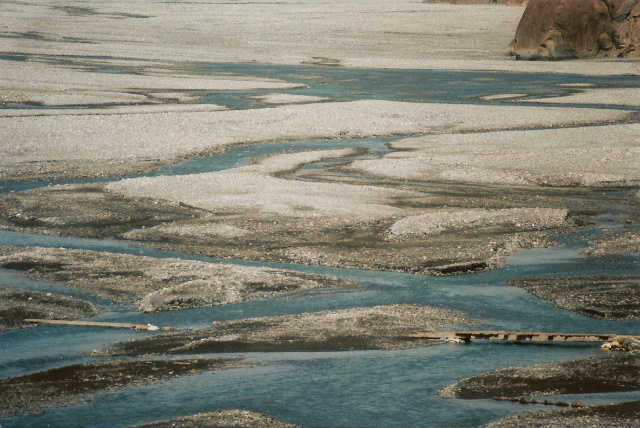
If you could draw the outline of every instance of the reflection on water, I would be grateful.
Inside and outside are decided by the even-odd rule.
[[[461,378],[500,368],[604,355],[597,344],[563,344],[551,346],[521,346],[493,343],[476,343],[469,345],[447,345],[398,351],[279,353],[253,353],[243,356],[265,366],[199,375],[99,396],[96,400],[70,407],[49,410],[37,415],[2,420],[2,427],[90,427],[100,421],[100,427],[116,427],[222,409],[247,409],[303,426],[370,427],[409,426],[474,426],[531,408],[505,402],[446,400],[436,395],[439,389]],[[212,262],[270,266],[345,277],[359,281],[356,290],[311,291],[246,303],[153,314],[136,314],[130,305],[116,306],[95,319],[166,325],[182,328],[201,328],[215,321],[397,303],[414,303],[454,309],[478,321],[477,329],[638,333],[639,321],[602,321],[555,308],[552,303],[537,299],[520,288],[505,285],[508,280],[529,277],[637,273],[638,257],[588,259],[580,253],[588,239],[601,233],[602,225],[562,239],[562,247],[525,250],[511,257],[504,268],[484,273],[451,277],[435,277],[328,267],[221,260],[138,247],[124,241],[71,239],[0,231],[0,245],[64,247],[162,257],[177,257]],[[309,85],[309,89],[291,91],[298,94],[328,96],[340,99],[382,99],[423,102],[479,102],[476,97],[493,93],[518,93],[554,95],[567,90],[556,87],[565,83],[595,83],[612,86],[629,84],[626,78],[512,74],[506,73],[456,73],[436,71],[350,70],[335,68],[196,64],[190,66],[198,71],[249,74],[290,80]],[[56,326],[41,326],[0,335],[0,377],[7,377],[84,360],[87,354],[106,345],[153,332]],[[365,147],[369,156],[379,156],[387,152],[386,139],[368,139],[277,143],[234,148],[225,155],[189,161],[160,170],[154,175],[199,173],[243,166],[262,155],[313,148]],[[20,273],[0,271],[0,282],[8,285],[87,297],[78,292],[55,284],[32,281]],[[204,101],[246,108],[257,107],[235,93],[206,94]],[[41,184],[2,184],[0,191],[21,190]],[[631,399],[627,393],[616,396],[592,396],[592,401]],[[319,163],[310,168],[322,168],[327,165]]]

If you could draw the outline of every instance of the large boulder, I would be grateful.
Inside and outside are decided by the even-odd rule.
[[[517,29],[515,37],[509,46],[508,53],[519,59],[550,59],[581,58],[610,56],[625,57],[638,57],[640,53],[636,48],[640,41],[640,0],[529,0]]]

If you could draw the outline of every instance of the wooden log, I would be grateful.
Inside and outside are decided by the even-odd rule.
[[[39,319],[25,319],[25,321],[36,323],[54,324],[63,325],[88,326],[97,327],[127,328],[141,330],[156,330],[160,328],[149,324],[121,323],[117,322],[100,322],[94,321],[72,320]],[[164,329],[169,329],[165,327]]]

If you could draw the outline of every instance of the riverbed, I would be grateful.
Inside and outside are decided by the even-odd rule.
[[[386,351],[252,353],[240,355],[249,362],[259,363],[259,367],[200,374],[122,391],[100,394],[89,402],[3,420],[3,426],[89,426],[98,419],[102,426],[123,426],[188,415],[213,410],[242,408],[302,426],[477,426],[523,410],[519,404],[443,399],[436,392],[457,380],[500,368],[603,355],[598,345],[517,346],[513,344],[475,343]],[[119,239],[82,239],[0,231],[1,245],[57,247],[116,252],[155,257],[173,257],[215,263],[232,263],[283,268],[356,280],[357,289],[323,293],[310,291],[242,303],[143,315],[133,312],[129,305],[112,306],[95,320],[139,322],[184,329],[196,329],[227,320],[400,303],[423,304],[445,309],[453,309],[478,322],[477,329],[498,330],[637,333],[638,320],[605,321],[555,308],[553,303],[535,298],[521,288],[506,285],[510,279],[580,275],[616,275],[637,273],[638,255],[588,259],[581,251],[610,227],[635,230],[636,226],[620,223],[622,215],[612,203],[592,226],[557,239],[558,246],[523,250],[508,257],[503,267],[479,273],[454,276],[430,276],[335,267],[219,259],[141,246]],[[431,88],[439,82],[447,82],[447,87],[419,97],[422,102],[482,103],[481,95],[515,93],[537,98],[563,93],[565,85],[586,79],[580,76],[554,75],[536,76],[535,82],[527,75],[508,75],[405,71],[368,72],[364,71],[289,67],[285,70],[270,67],[264,77],[273,78],[277,73],[327,74],[322,81],[341,82],[336,76],[349,76],[348,82],[317,85],[305,79],[305,95],[322,96],[340,89],[339,97],[368,88],[367,97],[393,98],[406,91],[403,100],[415,101],[421,91],[414,82],[421,81]],[[41,326],[2,334],[2,377],[7,377],[87,360],[92,352],[109,344],[156,333],[81,327]],[[201,173],[241,167],[266,154],[304,150],[318,144],[317,140],[243,146],[219,156],[196,159],[158,170],[152,176]],[[382,139],[360,138],[322,142],[334,148],[361,147],[368,149],[365,160],[389,154],[388,143],[396,138],[387,137]],[[55,284],[36,282],[17,272],[4,270],[0,279],[6,286],[84,295]],[[233,94],[237,104],[229,100],[230,94],[211,94],[204,99],[233,108],[262,108],[250,102],[253,93]],[[57,184],[56,182],[3,184],[3,191],[8,192]],[[624,394],[593,396],[593,403],[605,403],[634,398]],[[590,85],[626,85],[625,79],[603,79],[588,78]],[[375,82],[402,81],[407,91]],[[311,165],[311,172],[333,164],[324,162]],[[408,84],[407,72],[416,77]],[[250,74],[262,74],[260,66]],[[201,65],[203,70],[219,67]],[[518,94],[520,104],[527,99]]]
[[[610,59],[545,63],[514,62],[502,56],[524,9],[502,5],[449,5],[409,1],[315,2],[140,2],[6,2],[7,24],[0,36],[0,248],[0,283],[20,291],[22,301],[70,307],[80,301],[92,320],[172,327],[173,332],[18,323],[0,334],[0,380],[40,373],[64,394],[53,405],[44,394],[20,398],[27,406],[0,420],[3,427],[124,427],[224,410],[252,411],[293,425],[331,427],[477,426],[541,407],[505,401],[446,399],[438,391],[465,378],[504,368],[608,356],[596,343],[472,343],[410,342],[403,333],[424,328],[638,334],[640,323],[632,311],[601,311],[607,304],[639,306],[633,297],[612,293],[593,308],[577,290],[590,278],[602,285],[625,277],[626,286],[637,288],[640,236],[638,62]],[[245,347],[233,325],[259,326],[308,322],[315,316],[321,323],[384,330],[381,341],[334,336],[309,345],[305,334],[279,336],[277,343],[251,342],[252,350],[190,353],[163,346],[164,338],[193,338]],[[550,397],[593,405],[638,401],[637,391]],[[77,395],[53,374],[81,366],[91,392]],[[567,290],[539,298],[514,284],[544,284],[558,278]],[[149,344],[146,355],[125,355],[138,344]],[[113,381],[101,377],[103,367],[115,367]],[[405,314],[406,324],[390,315]]]

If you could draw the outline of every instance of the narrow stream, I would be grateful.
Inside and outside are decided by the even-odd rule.
[[[604,355],[597,344],[564,344],[549,346],[478,343],[467,345],[448,345],[397,351],[250,353],[243,356],[264,366],[207,373],[113,393],[99,394],[96,399],[79,405],[48,410],[40,414],[4,419],[1,427],[118,427],[224,409],[244,409],[259,412],[277,419],[310,427],[364,427],[475,426],[529,409],[518,404],[480,400],[448,400],[438,397],[437,391],[459,379],[501,368]],[[438,277],[315,266],[221,260],[136,246],[125,241],[61,238],[0,230],[0,245],[59,247],[107,251],[156,257],[176,257],[210,262],[270,266],[355,279],[359,285],[353,290],[310,291],[245,303],[153,314],[137,314],[130,305],[115,306],[94,319],[167,325],[179,328],[199,328],[216,321],[395,303],[416,303],[457,310],[478,321],[477,329],[639,333],[640,321],[604,321],[561,310],[519,288],[506,285],[508,280],[530,277],[600,274],[629,274],[638,272],[638,256],[588,259],[580,253],[589,238],[599,235],[616,215],[615,206],[596,227],[558,239],[563,246],[522,251],[509,258],[505,268],[473,275]],[[541,97],[570,92],[565,85],[578,82],[604,86],[637,85],[637,79],[544,75],[522,75],[503,73],[465,73],[389,70],[350,70],[333,68],[195,64],[190,66],[206,72],[241,72],[307,83],[311,88],[290,93],[328,96],[348,99],[369,98],[425,102],[481,102],[478,97],[494,93],[525,93]],[[87,354],[106,345],[153,332],[56,326],[43,326],[0,334],[0,379],[86,360]],[[213,158],[192,160],[165,168],[153,174],[190,174],[244,166],[263,155],[318,147],[319,141],[264,144],[240,147]],[[86,298],[102,306],[105,302],[56,284],[32,281],[20,272],[0,270],[0,283],[20,288],[53,291]],[[322,148],[361,147],[368,149],[367,157],[386,154],[388,138],[322,141]],[[241,94],[211,93],[203,97],[203,101],[243,108],[257,108]],[[580,400],[601,403],[640,399],[637,393],[596,394]],[[10,183],[1,185],[0,192],[18,191],[50,183]]]

